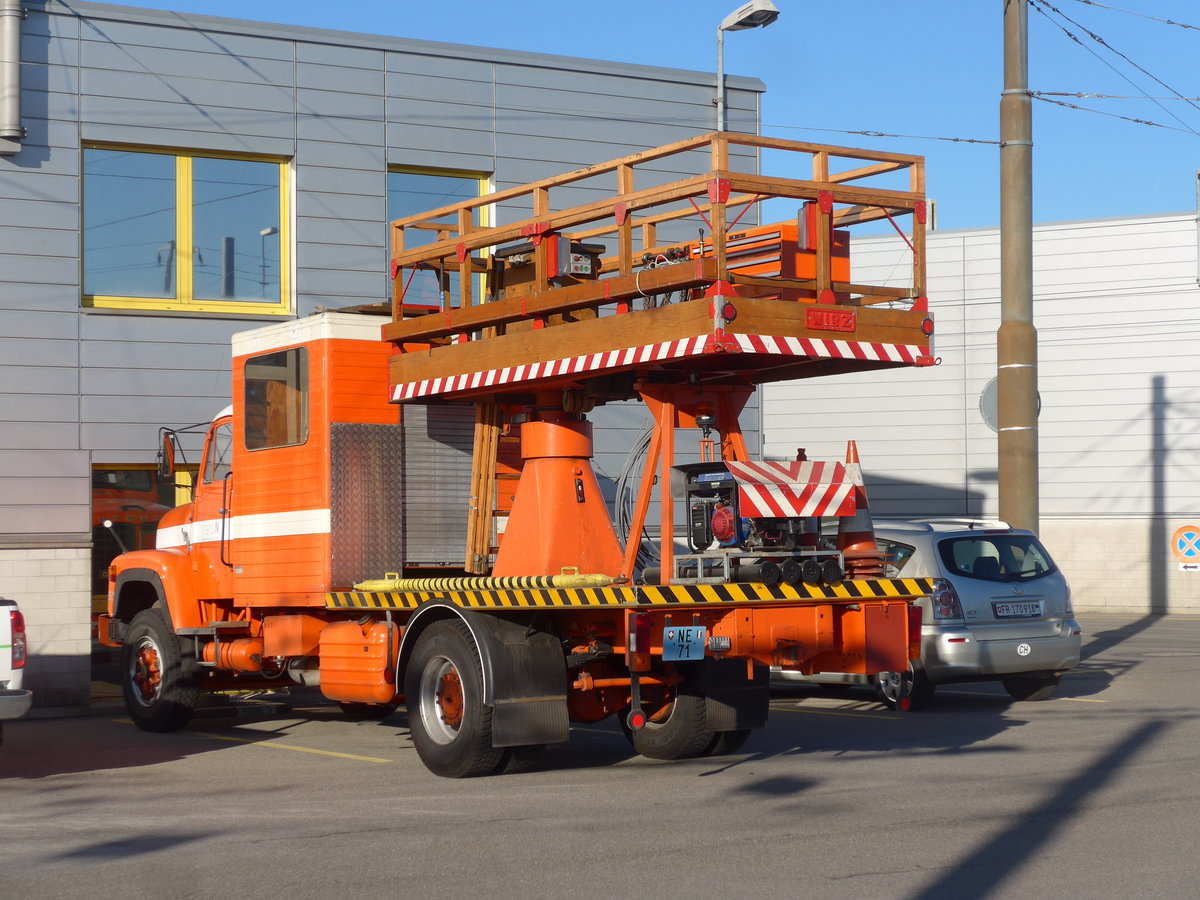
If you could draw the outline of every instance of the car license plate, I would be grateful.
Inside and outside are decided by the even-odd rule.
[[[703,626],[669,626],[664,629],[663,636],[663,661],[681,661],[702,659],[705,654],[707,635],[707,629]]]
[[[1022,601],[1020,602],[999,602],[993,603],[994,614],[996,618],[1009,618],[1038,617],[1042,615],[1042,601]]]

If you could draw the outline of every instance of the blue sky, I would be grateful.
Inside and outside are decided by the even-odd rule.
[[[937,201],[940,228],[992,227],[999,222],[998,146],[930,139],[945,138],[997,141],[1003,0],[774,0],[782,15],[771,27],[726,35],[726,72],[759,78],[767,85],[762,118],[763,134],[926,155],[929,195]],[[1200,162],[1200,5],[1196,0],[1032,0],[1046,12],[1030,11],[1030,86],[1033,91],[1119,95],[1113,98],[1052,97],[1101,112],[1074,110],[1040,100],[1034,102],[1034,218],[1041,222],[1193,210],[1196,202],[1196,172]],[[154,0],[124,5],[691,69],[715,71],[715,27],[739,0],[603,0],[597,3],[532,0],[506,4],[476,0],[357,0],[351,4],[305,0]],[[845,134],[859,130],[922,138]],[[1137,124],[1116,116],[1146,120],[1166,127]]]

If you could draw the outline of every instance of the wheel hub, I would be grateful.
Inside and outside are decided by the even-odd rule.
[[[436,697],[442,722],[450,728],[456,730],[461,726],[464,706],[462,685],[457,669],[452,669],[443,674],[439,682]]]
[[[156,697],[161,689],[162,677],[160,657],[156,647],[149,642],[141,644],[134,655],[131,670],[131,679],[137,695],[142,701],[148,703]]]

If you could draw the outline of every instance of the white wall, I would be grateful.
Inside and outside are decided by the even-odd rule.
[[[1200,521],[1200,295],[1197,280],[1197,233],[1194,213],[1041,225],[1034,229],[1035,324],[1039,333],[1040,442],[1042,535],[1074,585],[1077,608],[1200,612],[1200,573],[1181,573],[1168,545],[1175,528]],[[995,336],[1000,314],[998,229],[931,233],[929,241],[929,295],[936,322],[935,353],[942,363],[934,369],[900,370],[771,385],[764,388],[764,448],[767,458],[791,457],[800,446],[814,459],[842,457],[847,437],[857,441],[874,511],[895,515],[997,515],[996,438],[979,411],[980,393],[995,373]],[[903,274],[909,251],[900,238],[866,237],[851,246],[855,280],[880,284]]]

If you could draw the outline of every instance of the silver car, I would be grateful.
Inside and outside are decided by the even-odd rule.
[[[1062,673],[1079,664],[1082,629],[1074,617],[1068,583],[1034,533],[1001,523],[956,519],[907,521],[876,519],[875,537],[884,555],[886,577],[934,577],[933,594],[917,602],[922,611],[921,656],[906,672],[881,673],[873,679],[881,700],[893,709],[910,710],[927,703],[940,683],[998,680],[1015,700],[1044,700],[1055,694]],[[868,683],[864,676],[824,673],[799,679],[834,684]],[[771,677],[792,681],[794,674],[775,670]]]

